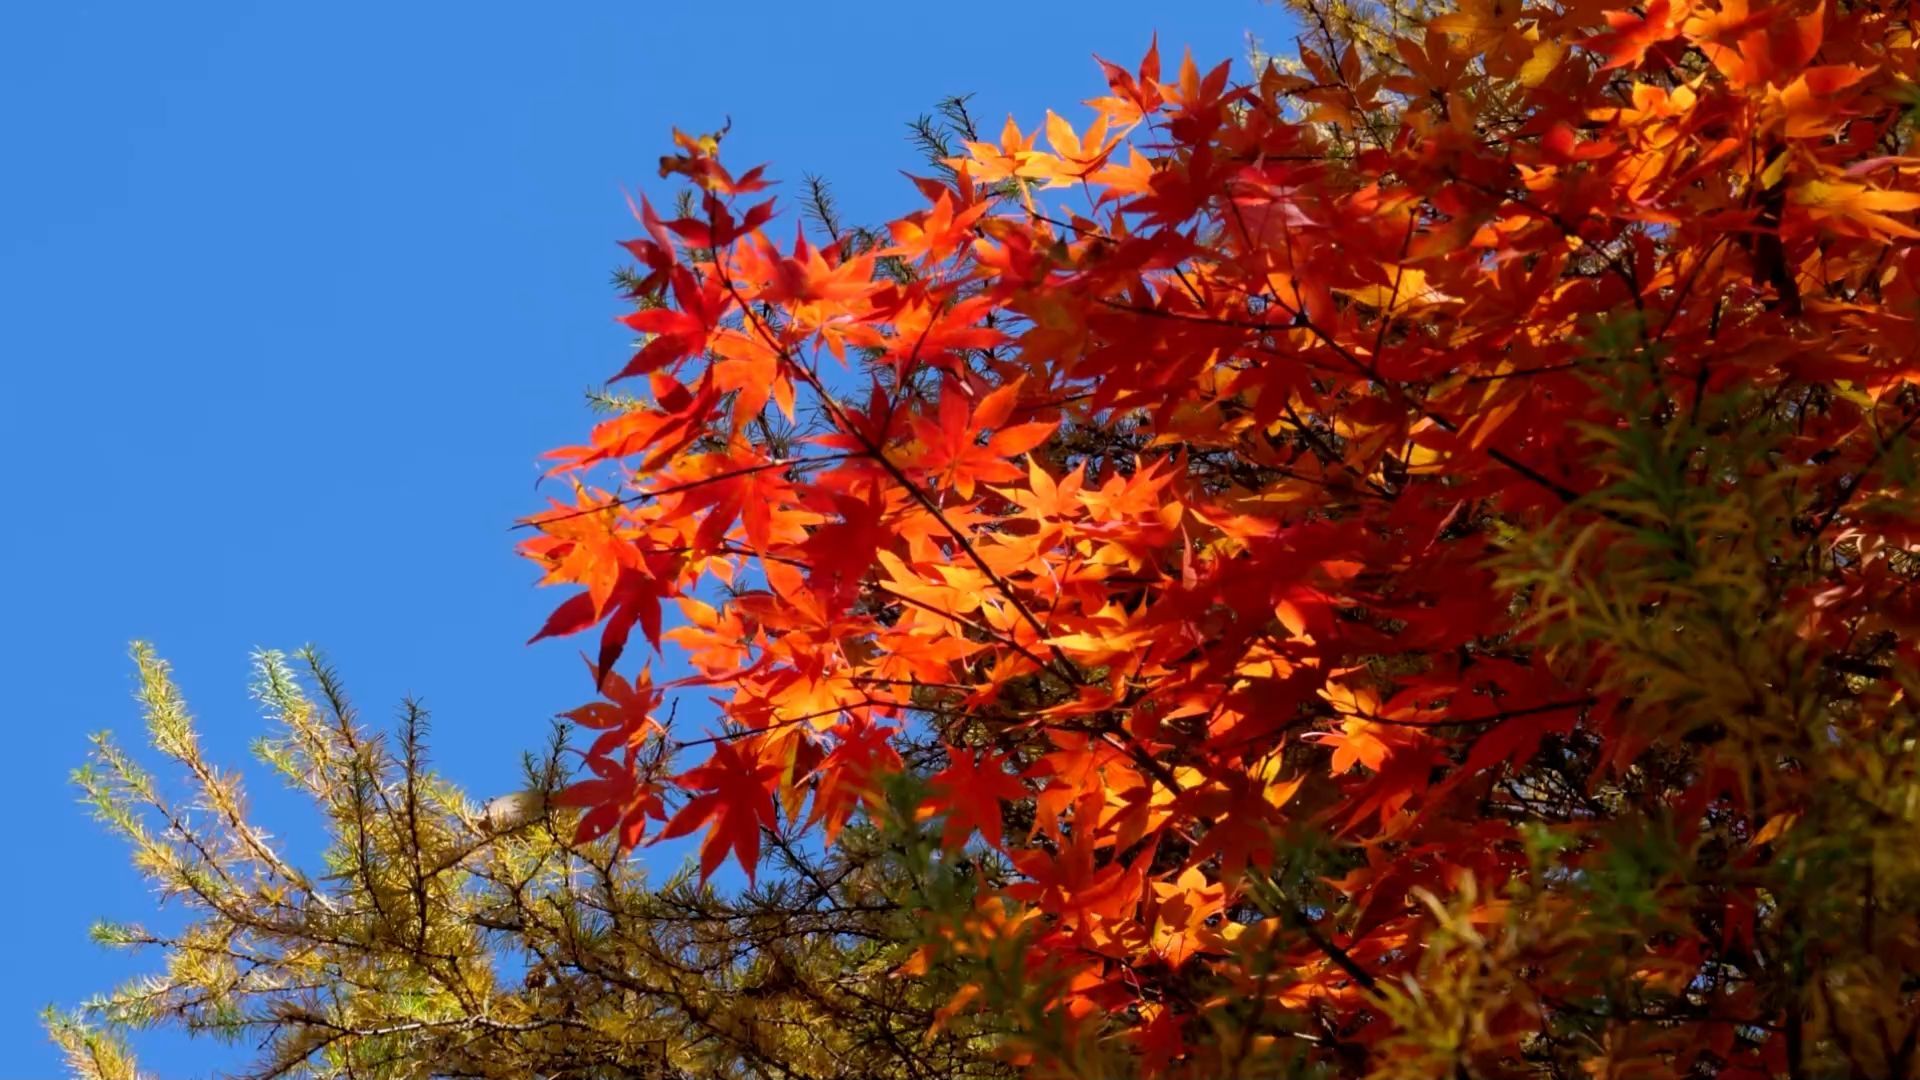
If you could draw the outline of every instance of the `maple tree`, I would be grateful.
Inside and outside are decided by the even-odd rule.
[[[1006,1077],[978,1023],[935,1024],[936,1013],[959,984],[952,968],[909,983],[888,975],[910,956],[914,913],[899,904],[898,868],[878,847],[843,844],[830,859],[785,845],[770,853],[779,881],[726,898],[678,873],[654,881],[609,838],[575,844],[575,821],[550,802],[564,774],[557,741],[529,761],[527,788],[478,805],[429,767],[425,712],[410,702],[392,739],[360,721],[332,670],[314,653],[257,655],[254,692],[270,722],[256,755],[312,809],[325,837],[324,860],[306,866],[249,810],[238,772],[210,762],[168,666],[144,645],[135,649],[149,752],[143,755],[102,734],[77,780],[99,819],[129,845],[143,878],[187,914],[155,925],[99,923],[92,936],[110,947],[159,955],[162,969],[45,1020],[77,1079],[139,1080],[133,1049],[140,1032],[159,1026],[228,1043],[244,1077],[726,1080],[773,1077],[841,1078]]]
[[[821,225],[786,242],[765,171],[722,165],[719,136],[680,135],[660,171],[686,185],[677,212],[637,203],[629,401],[554,462],[571,495],[529,519],[546,582],[572,587],[539,636],[595,632],[594,678],[620,707],[575,715],[604,734],[585,752],[594,775],[564,796],[626,846],[703,830],[704,872],[735,856],[750,875],[766,845],[884,840],[905,867],[927,931],[901,979],[946,963],[972,972],[942,1014],[1015,1017],[997,1051],[1040,1076],[1913,1076],[1920,1071],[1920,819],[1914,582],[1920,159],[1911,155],[1917,43],[1908,4],[1827,0],[1334,6],[1303,0],[1298,58],[1234,69],[1111,64],[1086,119],[963,131],[937,175],[914,180],[926,204],[875,233]],[[693,674],[656,684],[628,657],[636,626],[652,649],[683,649]],[[710,695],[719,716],[694,738],[665,719],[680,695]]]

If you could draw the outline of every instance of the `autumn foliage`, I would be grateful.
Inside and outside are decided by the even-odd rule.
[[[317,858],[304,858],[250,807],[241,772],[212,760],[168,666],[145,645],[135,645],[145,747],[101,734],[75,780],[104,829],[124,842],[157,907],[151,923],[96,922],[95,943],[146,958],[147,973],[44,1018],[74,1080],[155,1080],[134,1056],[158,1028],[199,1040],[183,1074],[251,1080],[528,1080],[726,1080],[772,1076],[830,1080],[1004,1080],[1012,1073],[965,1024],[935,1024],[964,972],[952,967],[911,981],[890,977],[919,912],[887,900],[903,867],[883,849],[835,853],[830,880],[820,855],[784,845],[769,862],[777,883],[727,896],[694,883],[692,870],[657,877],[608,838],[576,844],[571,822],[548,801],[566,775],[561,741],[528,758],[527,787],[478,804],[431,768],[427,712],[410,700],[390,734],[360,718],[334,670],[316,652],[255,654],[253,694],[266,718],[254,755],[305,811],[305,824],[325,840]]]
[[[1036,1072],[1095,1076],[1913,1076],[1920,1071],[1920,784],[1913,425],[1920,420],[1914,12],[1904,4],[1655,0],[1641,7],[1476,1],[1424,12],[1303,5],[1299,58],[1255,67],[1103,63],[1108,88],[1077,115],[963,134],[916,209],[876,235],[826,222],[812,239],[771,199],[766,173],[723,165],[718,136],[681,136],[661,172],[690,190],[677,212],[638,201],[628,406],[554,459],[572,494],[536,516],[527,551],[567,593],[540,636],[584,633],[603,701],[570,714],[589,732],[580,829],[628,844],[698,833],[705,873],[733,858],[752,876],[769,838],[833,847],[857,827],[920,859],[927,934],[896,977],[948,962],[976,972],[943,1014],[1021,1017],[994,1049]],[[682,650],[694,674],[657,683],[629,641],[636,628],[650,650]]]

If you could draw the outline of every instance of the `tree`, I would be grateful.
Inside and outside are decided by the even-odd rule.
[[[1369,6],[1304,2],[1299,60],[1255,69],[1111,65],[1089,119],[968,135],[879,242],[816,219],[821,236],[779,244],[766,172],[722,165],[719,136],[680,135],[661,172],[687,185],[676,213],[640,201],[628,323],[642,340],[619,376],[644,388],[554,463],[571,494],[535,516],[527,553],[569,594],[539,636],[599,630],[595,678],[625,703],[594,715],[584,835],[703,835],[705,872],[734,857],[750,871],[796,837],[833,846],[859,821],[903,851],[927,929],[917,960],[972,972],[943,1015],[1015,1017],[997,1051],[1038,1075],[1911,1076],[1920,1071],[1920,911],[1914,578],[1918,159],[1911,157],[1917,45],[1906,5],[1816,0]],[[617,675],[636,626],[652,648],[684,648],[696,673],[629,698]],[[697,739],[660,720],[670,692],[718,694],[721,716]]]
[[[845,840],[828,859],[783,845],[770,855],[781,879],[728,898],[678,876],[656,886],[609,842],[573,844],[574,814],[550,804],[560,776],[557,751],[530,762],[527,790],[477,806],[427,768],[426,713],[409,702],[394,745],[359,724],[333,673],[315,654],[257,656],[257,695],[274,726],[257,755],[320,812],[328,841],[321,872],[301,870],[248,814],[237,775],[209,764],[166,666],[142,646],[136,649],[150,743],[187,785],[183,800],[105,735],[78,779],[99,817],[132,845],[135,864],[165,898],[183,902],[192,919],[172,934],[129,925],[100,925],[93,936],[106,945],[160,952],[165,970],[95,1000],[75,1014],[49,1013],[49,1028],[79,1078],[134,1080],[129,1034],[160,1024],[256,1048],[247,1077],[685,1078],[998,1077],[1005,1071],[983,1055],[978,1024],[931,1032],[941,979],[909,982],[887,977],[911,952],[909,920],[877,846]]]

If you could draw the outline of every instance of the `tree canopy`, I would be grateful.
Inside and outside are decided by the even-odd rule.
[[[566,594],[540,636],[595,632],[602,703],[584,708],[590,777],[567,790],[589,837],[703,836],[703,872],[733,858],[750,873],[794,834],[833,846],[853,821],[924,834],[965,888],[928,896],[923,962],[963,962],[973,973],[946,1013],[1021,1017],[999,1052],[1035,1073],[1082,1076],[1913,1076],[1920,1025],[1913,575],[1916,267],[1915,37],[1907,4],[1661,0],[1641,6],[1466,1],[1411,9],[1304,2],[1298,58],[1233,67],[1103,61],[1107,87],[1081,109],[963,133],[911,212],[872,234],[840,229],[824,211],[790,241],[765,168],[723,163],[722,135],[680,135],[660,171],[684,190],[675,211],[638,201],[627,405],[553,460],[570,493],[536,516],[527,553]],[[651,647],[685,650],[696,673],[657,684],[630,655],[635,628]],[[702,730],[667,723],[669,699],[713,695],[720,714]]]

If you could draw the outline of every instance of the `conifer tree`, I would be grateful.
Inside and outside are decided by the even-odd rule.
[[[358,721],[331,669],[314,653],[257,655],[255,692],[271,725],[255,753],[317,813],[328,840],[323,864],[298,866],[249,812],[237,773],[209,762],[166,665],[142,645],[135,649],[148,741],[168,776],[104,734],[78,780],[99,819],[129,843],[137,870],[189,916],[177,931],[102,924],[93,933],[99,943],[157,955],[162,970],[47,1021],[78,1078],[134,1080],[137,1032],[162,1025],[235,1045],[251,1059],[244,1077],[384,1078],[464,1077],[666,1080],[999,1077],[1004,1070],[981,1054],[979,1025],[933,1027],[943,995],[934,981],[892,978],[915,937],[886,850],[871,833],[822,858],[771,830],[770,865],[757,886],[727,897],[677,874],[656,883],[609,839],[575,844],[576,815],[550,799],[564,773],[556,747],[529,762],[527,789],[478,804],[429,768],[426,713],[410,702],[390,737]]]

